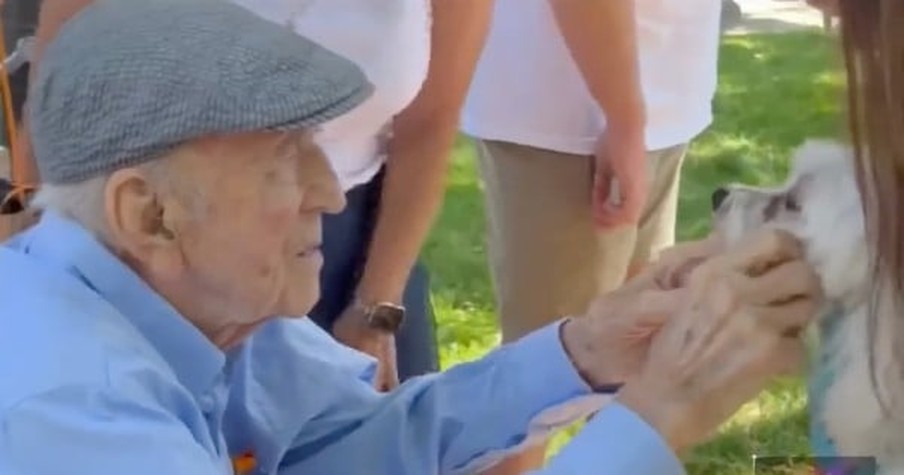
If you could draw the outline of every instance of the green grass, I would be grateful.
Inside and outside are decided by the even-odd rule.
[[[789,152],[807,137],[837,136],[842,127],[842,77],[833,41],[817,31],[774,35],[725,37],[721,49],[719,89],[715,103],[715,121],[711,128],[693,143],[682,176],[678,237],[687,240],[704,235],[709,230],[709,197],[714,187],[728,182],[773,183],[784,179]],[[457,145],[444,210],[424,253],[432,273],[433,302],[436,306],[443,363],[445,367],[482,356],[499,341],[485,256],[483,199],[471,144],[463,138]],[[802,455],[807,453],[807,418],[801,381],[796,380],[778,383],[758,399],[744,407],[710,442],[686,456],[689,473],[703,475],[749,474],[752,454]],[[551,452],[568,440],[566,432],[555,439]]]

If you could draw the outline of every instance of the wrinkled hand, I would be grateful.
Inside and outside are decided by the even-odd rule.
[[[683,242],[661,252],[657,260],[635,279],[639,284],[655,287],[664,290],[671,290],[685,287],[688,283],[693,271],[711,258],[724,252],[726,244],[721,235],[714,233],[701,240]]]
[[[377,374],[374,384],[378,391],[385,392],[396,388],[399,384],[397,365],[395,338],[393,334],[385,332],[368,327],[362,312],[353,306],[349,306],[335,322],[333,328],[333,333],[336,339],[348,346],[368,354],[379,360]]]
[[[686,292],[682,290],[664,291],[637,288],[613,292],[595,301],[585,316],[567,321],[562,328],[562,342],[577,370],[590,386],[596,389],[617,385],[638,374],[646,361],[652,339],[668,319],[674,309],[683,305]]]
[[[675,450],[679,451],[702,441],[743,404],[757,396],[774,377],[795,372],[803,362],[805,353],[801,333],[818,309],[822,296],[818,278],[803,260],[799,243],[786,234],[770,231],[761,234],[704,263],[692,273],[687,288],[686,300],[652,340],[648,359],[637,377],[626,383],[618,398],[657,429]]]
[[[647,200],[648,184],[645,141],[642,127],[624,132],[618,131],[607,131],[601,138],[595,154],[595,165],[593,181],[592,206],[595,221],[600,228],[607,229],[628,225],[636,225],[639,221]]]
[[[620,288],[601,297],[592,303],[585,317],[568,321],[562,329],[563,343],[579,371],[591,385],[597,388],[621,383],[637,374],[645,363],[652,339],[675,311],[685,305],[689,292],[683,288],[688,275],[698,266],[723,249],[722,240],[714,235],[705,239],[681,244],[665,251],[659,259]]]

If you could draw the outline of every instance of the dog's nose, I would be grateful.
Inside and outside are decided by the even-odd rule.
[[[711,196],[711,200],[712,210],[715,211],[719,209],[721,205],[729,195],[729,191],[725,188],[720,187],[713,192]]]

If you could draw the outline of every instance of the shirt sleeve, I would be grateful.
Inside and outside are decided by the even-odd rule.
[[[599,475],[686,475],[683,466],[674,453],[655,430],[631,410],[617,403],[611,403],[594,416],[577,436],[542,470],[530,473],[529,475],[575,475],[591,473]]]
[[[476,362],[461,364],[442,373],[411,379],[394,392],[385,395],[375,392],[367,379],[371,374],[372,360],[362,365],[361,354],[317,335],[321,331],[312,324],[298,322],[271,327],[251,340],[237,362],[237,373],[227,419],[229,445],[254,451],[263,472],[276,468],[281,475],[312,473],[364,473],[406,475],[473,473],[528,445],[544,440],[555,431],[600,410],[606,397],[592,394],[567,357],[559,337],[559,323],[548,326],[515,343],[499,348]]]
[[[103,389],[76,387],[63,387],[32,397],[5,411],[0,422],[0,473],[7,475],[85,475],[108,474],[150,475],[169,474],[220,475],[228,472],[228,458],[219,463],[198,445],[185,425],[163,411],[142,403],[117,396]]]

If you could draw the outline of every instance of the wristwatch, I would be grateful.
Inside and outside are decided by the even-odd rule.
[[[381,302],[369,305],[358,302],[356,304],[363,314],[368,327],[374,329],[391,333],[396,333],[404,322],[406,312],[404,307],[402,306],[387,302]]]

